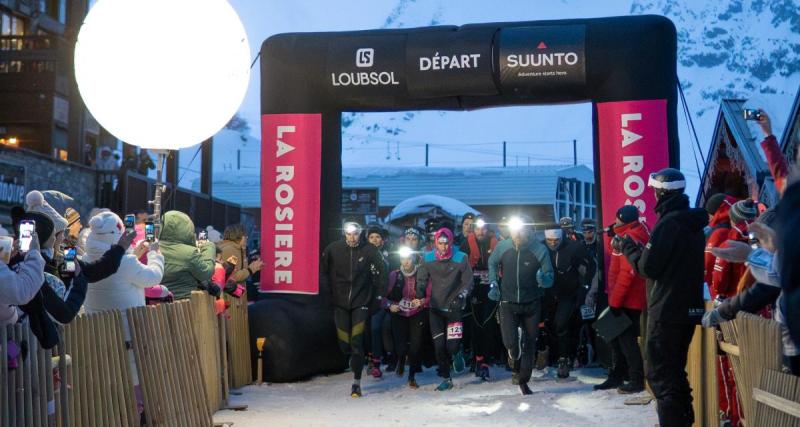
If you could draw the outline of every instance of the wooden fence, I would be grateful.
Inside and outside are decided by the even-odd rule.
[[[10,342],[23,349],[15,360],[18,366],[12,370],[4,359],[0,364],[0,426],[138,426],[140,422],[131,364],[134,360],[148,426],[211,426],[214,411],[227,407],[229,381],[237,387],[252,383],[246,299],[231,299],[230,308],[223,317],[214,312],[214,298],[196,291],[190,299],[170,304],[134,308],[126,311],[130,332],[130,346],[126,345],[121,312],[116,311],[80,316],[60,330],[61,344],[52,350],[42,350],[27,325],[21,324],[0,327],[0,355],[8,354]]]

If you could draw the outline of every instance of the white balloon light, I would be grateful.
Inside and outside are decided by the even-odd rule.
[[[200,143],[217,133],[238,110],[249,83],[250,52],[245,30],[236,12],[226,0],[99,0],[87,15],[79,33],[75,50],[75,72],[80,93],[88,109],[100,124],[117,138],[139,147],[155,149],[180,149]]]

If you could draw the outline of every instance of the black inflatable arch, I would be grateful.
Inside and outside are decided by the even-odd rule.
[[[671,21],[657,15],[606,18],[442,26],[412,29],[327,33],[297,33],[276,35],[264,41],[261,51],[262,155],[262,256],[266,264],[261,276],[263,299],[250,307],[250,336],[254,344],[257,337],[266,337],[265,380],[278,382],[298,380],[316,374],[343,370],[344,360],[337,347],[327,286],[318,276],[319,255],[326,244],[340,237],[341,182],[341,111],[464,110],[497,106],[564,103],[587,101],[593,102],[594,154],[601,218],[608,218],[622,203],[633,203],[652,222],[654,201],[645,186],[648,173],[667,166],[678,167],[679,153],[676,119],[676,31]]]

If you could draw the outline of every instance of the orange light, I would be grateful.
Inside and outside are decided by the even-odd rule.
[[[19,141],[17,137],[10,137],[8,138],[0,138],[0,145],[4,145],[13,148],[18,148],[19,146]]]

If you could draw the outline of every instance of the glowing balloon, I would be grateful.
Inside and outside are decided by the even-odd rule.
[[[249,80],[250,52],[245,30],[234,9],[224,0],[99,0],[87,15],[79,33],[75,50],[75,72],[80,93],[88,109],[101,125],[116,137],[128,143],[145,148],[178,149],[198,144],[217,133],[237,111],[245,94]]]

